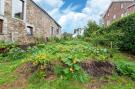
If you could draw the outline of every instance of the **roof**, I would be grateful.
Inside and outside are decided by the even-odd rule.
[[[135,7],[135,3],[131,4],[133,5],[128,6],[128,9],[133,7],[134,5]]]
[[[112,1],[108,8],[105,12],[103,16],[104,17],[105,17],[108,11],[111,7],[113,3],[117,3],[130,2],[134,2],[134,0],[112,0]]]
[[[58,22],[53,19],[55,18],[53,18],[42,8],[36,3],[32,0],[31,0],[36,6],[48,16],[61,28],[61,25],[57,23]]]

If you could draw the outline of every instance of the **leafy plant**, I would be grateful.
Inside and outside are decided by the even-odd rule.
[[[117,62],[116,65],[116,72],[120,75],[124,75],[129,76],[133,79],[135,80],[135,64],[130,62],[124,61],[119,61],[121,62]]]
[[[84,82],[88,80],[88,76],[81,68],[77,59],[70,57],[69,57],[65,60],[63,60],[63,64],[64,66],[58,68],[60,69],[57,69],[57,74],[61,75],[59,76],[64,76],[64,78],[68,79],[66,80],[72,79],[79,80],[77,81]]]
[[[26,55],[25,51],[18,47],[14,47],[16,48],[11,48],[7,54],[8,55],[7,58],[11,60],[18,60],[22,59],[26,57]]]

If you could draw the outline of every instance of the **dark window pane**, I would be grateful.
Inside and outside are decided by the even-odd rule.
[[[24,1],[22,0],[13,0],[13,13],[15,18],[23,19],[24,9]]]
[[[51,30],[51,35],[55,34],[54,33],[54,27],[52,27]]]
[[[3,24],[3,20],[0,20],[0,33],[2,33]]]
[[[59,34],[59,29],[57,29],[57,34]]]

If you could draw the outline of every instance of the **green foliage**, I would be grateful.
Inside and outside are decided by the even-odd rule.
[[[96,24],[97,23],[93,21],[89,21],[86,28],[84,32],[84,36],[87,37],[92,37],[93,34],[96,34],[97,31],[100,27]]]
[[[132,14],[128,16],[120,19],[114,22],[109,26],[108,27],[100,26],[96,25],[96,23],[91,21],[92,22],[89,22],[87,27],[85,31],[85,36],[86,38],[84,39],[95,44],[96,45],[101,45],[109,47],[117,48],[123,51],[129,51],[133,53],[135,53],[135,24],[134,26],[135,22],[135,14]]]
[[[119,20],[115,22],[107,28],[109,31],[116,30],[122,30],[120,31],[124,34],[122,36],[118,38],[118,47],[122,50],[127,51],[131,51],[129,52],[135,53],[135,14],[132,14]]]
[[[69,80],[73,79],[77,80],[81,82],[83,82],[88,81],[89,77],[88,76],[81,68],[77,59],[71,57],[67,58],[67,59],[63,61],[64,67],[59,67],[59,71],[57,68],[56,71],[57,69],[57,74],[60,76],[65,76],[63,77],[67,79],[67,80],[71,79]]]
[[[34,83],[32,84],[36,84],[40,82],[44,81],[45,73],[44,71],[40,70],[37,71],[30,77],[29,82]]]
[[[18,47],[14,47],[16,48],[11,48],[7,54],[7,59],[12,60],[19,60],[25,58],[26,54],[25,51]]]
[[[55,36],[54,37],[50,37],[48,38],[48,42],[60,42],[61,40],[62,39]]]
[[[107,79],[108,82],[102,85],[101,89],[134,89],[135,86],[134,81],[127,77],[123,76],[118,76],[117,74],[113,74],[115,75],[107,76],[99,79],[102,81],[105,81]]]
[[[133,79],[135,80],[135,64],[131,62],[123,61],[119,61],[121,62],[117,62],[116,65],[116,70],[119,75],[125,75],[129,76]]]
[[[72,34],[66,32],[64,33],[63,34],[63,40],[71,40],[72,38]]]

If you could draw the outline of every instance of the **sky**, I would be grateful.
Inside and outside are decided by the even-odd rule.
[[[62,27],[62,32],[74,33],[74,29],[79,28],[83,28],[88,24],[86,23],[90,20],[93,20],[97,22],[98,24],[101,19],[101,16],[104,14],[111,2],[111,0],[34,0],[36,3],[50,14]]]

